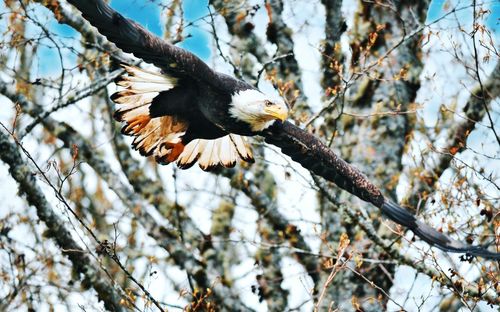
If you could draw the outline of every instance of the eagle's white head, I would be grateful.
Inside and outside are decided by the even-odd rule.
[[[250,125],[252,131],[262,131],[271,125],[276,120],[284,121],[288,116],[289,110],[282,98],[270,96],[254,89],[250,89],[246,90],[240,91],[232,95],[229,112],[233,117]]]

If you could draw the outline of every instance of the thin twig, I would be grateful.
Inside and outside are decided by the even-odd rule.
[[[473,0],[473,23],[472,38],[474,54],[475,66],[475,71],[477,79],[481,89],[481,101],[483,105],[487,115],[490,123],[490,127],[494,134],[498,144],[500,147],[500,138],[495,129],[494,123],[491,116],[490,112],[485,99],[485,92],[483,84],[480,75],[479,66],[478,53],[476,43],[475,36],[477,32],[476,17],[476,0]]]

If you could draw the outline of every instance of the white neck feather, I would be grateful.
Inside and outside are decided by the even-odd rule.
[[[262,108],[264,101],[268,98],[264,94],[257,90],[250,89],[238,92],[232,96],[231,107],[229,111],[232,117],[245,122],[250,125],[252,131],[261,131],[267,128],[273,124],[275,120],[262,113]]]

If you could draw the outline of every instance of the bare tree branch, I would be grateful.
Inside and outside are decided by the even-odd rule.
[[[24,160],[16,144],[11,142],[8,136],[3,129],[0,132],[0,158],[8,165],[11,176],[18,182],[20,193],[24,194],[28,203],[36,208],[38,217],[45,223],[48,229],[47,235],[55,240],[60,248],[62,253],[67,256],[77,271],[84,276],[85,280],[90,283],[97,293],[99,300],[102,300],[107,310],[112,311],[125,311],[120,301],[122,297],[116,290],[112,283],[105,279],[99,271],[95,269],[96,265],[88,255],[89,252],[81,248],[79,244],[73,240],[71,233],[67,230],[66,225],[56,214],[37,184],[37,180],[29,166]]]

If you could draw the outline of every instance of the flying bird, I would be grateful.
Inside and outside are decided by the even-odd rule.
[[[207,170],[217,166],[233,167],[239,159],[249,162],[254,161],[247,137],[261,135],[265,141],[278,147],[295,161],[308,170],[380,209],[385,216],[397,223],[407,227],[423,240],[443,250],[494,259],[500,259],[500,254],[487,250],[485,246],[474,246],[452,239],[420,221],[412,214],[397,204],[384,197],[380,190],[358,169],[341,159],[318,138],[286,120],[289,110],[283,99],[265,94],[246,82],[215,71],[195,55],[155,36],[133,20],[125,18],[102,0],[67,0],[80,11],[85,19],[119,48],[152,65],[156,69],[148,70],[133,66],[123,65],[126,72],[115,81],[122,89],[110,97],[118,105],[114,117],[124,124],[121,132],[134,137],[132,146],[144,156],[152,156],[161,164],[177,163],[178,168],[188,168],[197,162],[202,169]]]

